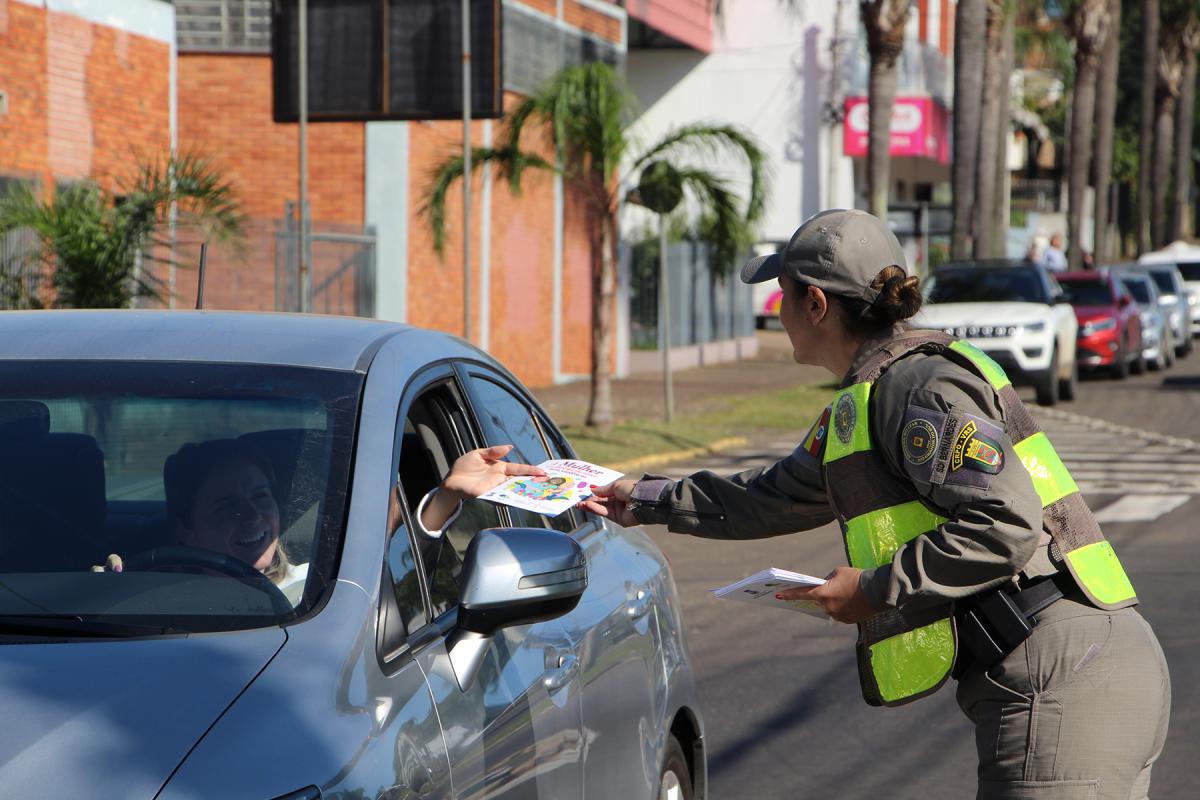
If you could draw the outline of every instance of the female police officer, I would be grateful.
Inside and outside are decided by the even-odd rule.
[[[857,654],[863,696],[872,705],[899,705],[931,693],[951,676],[958,678],[958,703],[977,727],[979,798],[1134,799],[1147,797],[1151,768],[1165,741],[1170,693],[1166,664],[1152,630],[1136,611],[1133,587],[1061,460],[1016,395],[1002,369],[977,348],[939,333],[901,327],[921,306],[917,279],[904,274],[904,254],[888,228],[865,212],[836,210],[821,213],[801,225],[782,252],[752,260],[741,271],[748,284],[778,278],[784,293],[780,316],[799,363],[819,365],[844,378],[832,402],[795,452],[773,466],[723,478],[704,471],[678,481],[652,476],[603,486],[588,506],[625,524],[664,523],[677,532],[712,538],[751,539],[804,530],[838,519],[851,566],[837,568],[823,586],[784,595],[816,600],[834,620],[859,624]]]

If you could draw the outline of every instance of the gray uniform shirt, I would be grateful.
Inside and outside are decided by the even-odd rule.
[[[928,506],[948,521],[899,547],[891,563],[863,572],[861,584],[875,610],[895,607],[917,608],[937,605],[1002,585],[1022,572],[1030,577],[1055,573],[1046,549],[1050,537],[1042,532],[1042,503],[1005,430],[998,394],[982,377],[939,355],[914,354],[896,361],[873,386],[870,401],[870,423],[873,446],[890,470],[908,482]],[[705,470],[676,481],[648,475],[635,486],[636,516],[646,524],[666,524],[671,531],[709,538],[754,539],[813,529],[834,520],[821,470],[824,442],[815,456],[802,446],[776,464],[725,477]],[[966,471],[931,483],[928,471],[906,459],[901,434],[912,413],[948,413],[954,409],[989,429],[1003,456],[999,472]],[[878,349],[878,343],[865,345],[853,370]]]

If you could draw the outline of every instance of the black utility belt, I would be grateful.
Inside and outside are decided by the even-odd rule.
[[[1075,592],[1074,578],[1068,573],[1059,573],[1029,583],[1022,587],[1016,586],[993,590],[965,599],[957,604],[955,619],[960,647],[971,658],[959,658],[955,671],[956,678],[969,664],[976,664],[986,671],[997,664],[1029,637],[1037,623],[1036,615],[1057,600]]]

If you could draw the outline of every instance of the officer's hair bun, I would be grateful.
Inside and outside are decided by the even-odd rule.
[[[922,301],[919,285],[919,277],[909,276],[899,266],[889,266],[880,271],[869,286],[880,293],[871,305],[869,316],[875,317],[880,324],[892,324],[910,318],[919,311]]]

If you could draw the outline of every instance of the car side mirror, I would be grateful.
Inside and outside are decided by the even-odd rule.
[[[482,530],[472,539],[464,555],[459,581],[461,589],[457,625],[447,640],[447,652],[460,689],[466,692],[477,675],[493,635],[503,628],[534,623],[558,617],[575,609],[587,585],[587,565],[582,549],[574,539],[556,531],[531,528],[492,528]]]

